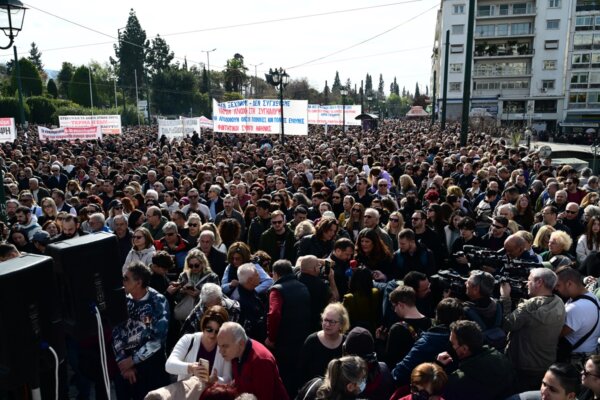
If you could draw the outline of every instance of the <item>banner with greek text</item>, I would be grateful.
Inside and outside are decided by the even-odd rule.
[[[13,142],[17,137],[17,132],[14,118],[0,118],[0,143],[9,142]]]
[[[120,134],[122,133],[121,124],[121,115],[74,115],[70,116],[59,116],[59,127],[83,127],[100,126],[102,135]]]
[[[168,141],[177,140],[182,140],[187,136],[191,136],[195,130],[200,135],[200,118],[189,118],[179,117],[181,118],[172,120],[166,119],[158,119],[158,139],[164,134]]]
[[[205,128],[213,129],[213,121],[204,116],[201,116],[199,119],[200,127]]]
[[[215,132],[225,132],[259,134],[281,134],[281,105],[279,100],[263,99],[248,99],[218,103],[213,98],[213,123]],[[284,135],[308,135],[307,110],[308,104],[307,100],[283,100],[284,124]]]
[[[342,105],[328,105],[308,104],[308,123],[316,125],[343,125],[344,121],[342,113]],[[347,105],[344,107],[345,115],[345,122],[346,126],[360,126],[362,121],[354,119],[362,112],[361,105]]]
[[[64,127],[53,129],[42,127],[38,127],[38,133],[40,141],[51,141],[64,140],[72,142],[76,140],[102,140],[102,132],[100,126],[93,126],[91,127]]]

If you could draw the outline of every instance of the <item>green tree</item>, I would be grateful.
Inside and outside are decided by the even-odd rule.
[[[378,87],[377,98],[381,100],[381,99],[385,99],[384,86],[384,81],[382,75],[383,74],[380,74]]]
[[[332,92],[335,91],[339,91],[341,88],[341,82],[338,71],[337,70],[335,76],[334,81],[332,87]]]
[[[30,122],[38,124],[46,124],[51,123],[52,116],[56,111],[56,107],[51,99],[41,96],[35,96],[27,98],[26,102],[30,109]]]
[[[416,98],[420,96],[420,91],[418,82],[417,81],[414,95],[415,99]]]
[[[24,97],[34,96],[42,94],[43,88],[42,80],[39,72],[33,63],[28,59],[22,57],[19,61],[20,72],[22,88]],[[18,87],[17,83],[16,70],[14,67],[11,79],[11,89],[12,93],[16,92]]]
[[[47,84],[47,91],[50,96],[55,99],[58,97],[58,89],[56,84],[54,80],[50,78]]]
[[[373,94],[373,90],[372,79],[371,75],[367,73],[366,75],[365,82],[365,95],[368,96],[372,96]]]
[[[75,70],[69,86],[69,97],[74,102],[85,107],[91,107],[90,98],[90,76],[88,67],[82,65]],[[95,107],[98,103],[97,92],[95,85],[95,79],[92,73],[91,79],[92,87],[92,98]]]
[[[394,80],[390,86],[390,94],[395,94],[399,96],[400,95],[399,88],[398,83],[397,85],[396,77],[394,77]]]
[[[244,64],[244,58],[241,54],[237,53],[231,59],[227,60],[226,68],[224,72],[225,86],[225,92],[234,92],[241,93],[244,84],[248,81],[248,77],[246,73],[248,69]]]
[[[66,99],[69,98],[69,85],[73,76],[75,68],[71,63],[67,62],[63,62],[61,69],[58,74],[57,78],[59,86],[59,94],[61,97]]]
[[[208,109],[207,95],[205,100],[201,101],[205,103],[206,109],[199,109],[198,104],[199,94],[197,80],[193,72],[176,66],[172,66],[162,71],[157,73],[153,79],[151,85],[152,89],[151,100],[158,113],[166,115],[171,115],[188,114],[191,107],[195,112],[202,113],[206,113]]]
[[[91,69],[94,80],[94,87],[97,91],[97,98],[94,99],[94,107],[108,107],[114,104],[114,94],[115,82],[114,82],[116,75],[112,66],[108,63],[101,64],[97,61],[91,61],[89,65]]]
[[[6,117],[10,117],[15,118],[15,123],[21,124],[25,121],[21,121],[20,112],[20,108],[19,101],[15,97],[11,96],[9,97],[0,97],[0,115]],[[28,120],[29,114],[29,107],[25,102],[23,105],[26,120]]]
[[[203,66],[200,84],[200,92],[203,93],[207,93],[208,91],[208,87],[209,83],[208,74],[205,66]]]
[[[44,73],[44,66],[41,59],[42,54],[39,50],[35,42],[32,42],[31,45],[30,53],[28,58],[36,67],[40,73]]]
[[[158,35],[157,37],[151,40],[150,46],[147,52],[146,63],[150,72],[151,76],[153,76],[169,67],[174,57],[174,54],[165,40]]]
[[[116,60],[111,57],[110,61],[117,71],[119,85],[124,88],[131,98],[134,96],[136,83],[135,76],[137,71],[137,79],[138,87],[142,87],[145,82],[144,69],[144,65],[146,58],[146,53],[149,43],[146,39],[146,33],[142,28],[136,15],[135,11],[131,8],[126,26],[119,39],[119,44],[114,46]]]
[[[323,97],[322,104],[326,105],[329,104],[329,99],[331,95],[331,92],[327,81],[325,81],[325,86],[323,92]]]

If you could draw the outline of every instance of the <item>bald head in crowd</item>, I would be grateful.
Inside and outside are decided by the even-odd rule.
[[[513,234],[506,239],[504,243],[504,248],[508,257],[515,259],[520,257],[526,250],[527,246],[527,242],[524,238],[519,235]]]

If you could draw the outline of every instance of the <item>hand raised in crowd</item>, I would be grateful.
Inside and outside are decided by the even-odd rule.
[[[230,282],[229,281],[229,286],[233,288],[237,287],[239,285],[239,281],[235,279]]]
[[[500,286],[500,296],[503,297],[510,297],[511,293],[511,287],[509,283],[507,282],[503,282]]]
[[[436,359],[437,362],[445,366],[449,365],[450,364],[453,362],[453,359],[448,352],[443,352],[439,354],[438,355]]]

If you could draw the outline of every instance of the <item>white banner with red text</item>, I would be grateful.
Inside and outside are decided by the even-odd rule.
[[[0,143],[9,142],[13,142],[17,137],[17,132],[14,118],[0,118]]]
[[[342,113],[342,109],[344,106],[345,115],[345,126],[360,126],[362,121],[354,119],[362,112],[360,105],[328,105],[308,104],[308,123],[315,125],[338,125],[340,126],[344,124],[344,118]]]
[[[72,128],[75,127],[85,127],[100,126],[102,135],[120,134],[122,133],[121,122],[121,115],[74,115],[66,116],[59,116],[59,126]]]
[[[53,129],[42,127],[38,127],[38,133],[40,141],[51,141],[64,140],[72,142],[78,140],[82,141],[87,140],[102,140],[102,132],[100,126],[92,126],[90,127],[64,127]]]
[[[213,131],[218,132],[260,134],[281,134],[281,101],[271,99],[247,99],[218,103],[213,98]],[[308,135],[307,100],[283,100],[284,135]]]

